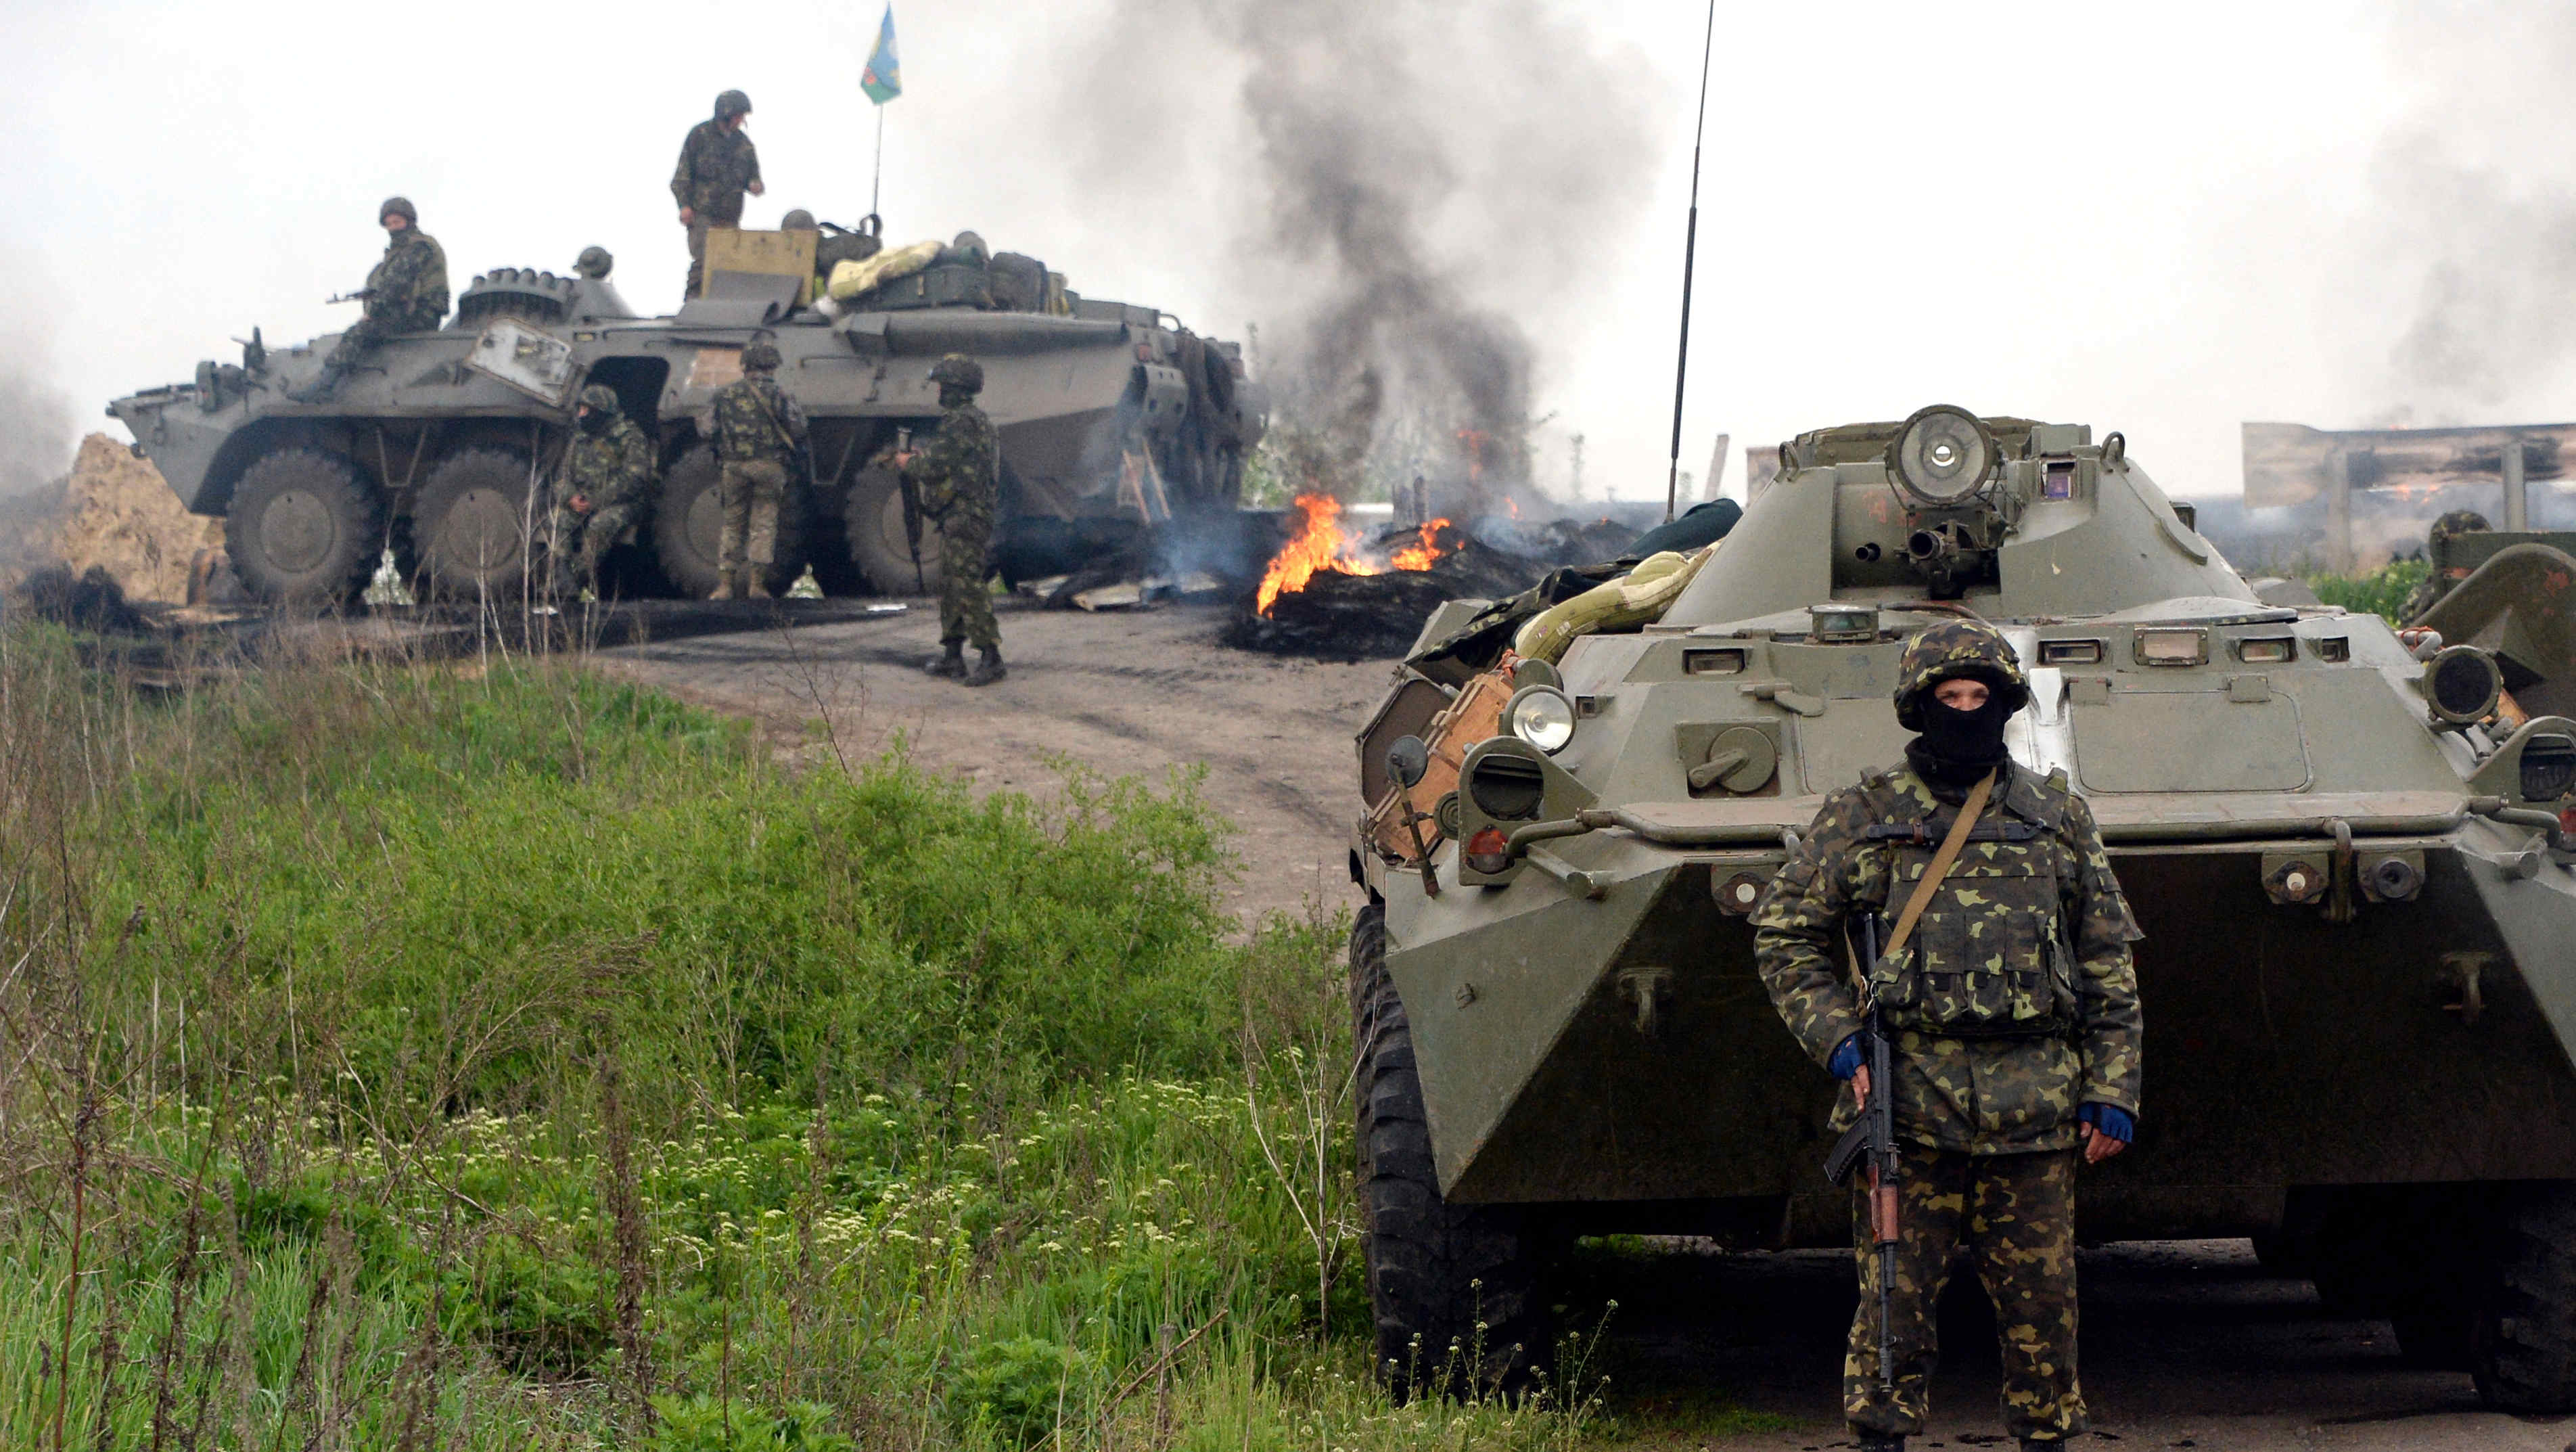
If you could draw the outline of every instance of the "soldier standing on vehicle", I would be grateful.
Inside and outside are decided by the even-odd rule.
[[[1955,1249],[1964,1246],[1997,1311],[2005,1424],[2024,1450],[2053,1447],[2088,1428],[2078,1377],[2073,1212],[2076,1160],[2097,1164],[2127,1147],[2140,1105],[2142,1020],[2130,944],[2140,937],[2088,807],[2057,775],[2042,781],[2008,758],[2003,726],[2030,696],[2013,647],[1981,621],[1939,622],[1915,636],[1902,653],[1894,699],[1900,724],[1917,733],[1902,764],[1832,794],[1755,912],[1757,964],[1777,1009],[1807,1052],[1850,1085],[1835,1109],[1838,1130],[1873,1093],[1893,1095],[1901,1224],[1889,1300],[1892,1391],[1881,1390],[1878,1275],[1866,1189],[1855,1197],[1855,1237],[1862,1287],[1844,1368],[1844,1413],[1862,1449],[1895,1452],[1924,1427],[1937,1348],[1935,1312]],[[1913,930],[1857,985],[1843,971],[1861,961],[1849,934],[1868,913]],[[1888,1032],[1891,1085],[1869,1082],[1863,1020],[1874,1006]],[[1968,802],[1978,805],[1973,829],[1945,874],[1930,870]]]
[[[379,207],[379,221],[388,234],[387,249],[354,297],[363,304],[363,317],[343,334],[324,364],[320,378],[306,387],[288,390],[287,396],[301,403],[326,400],[367,351],[390,334],[436,330],[448,310],[450,296],[443,250],[433,237],[418,230],[416,209],[407,198],[389,197]]]
[[[616,392],[603,384],[584,387],[576,403],[577,429],[567,459],[563,498],[552,518],[553,559],[574,562],[573,586],[601,594],[599,570],[604,557],[628,528],[640,521],[655,481],[655,449],[646,432],[622,414]]]
[[[755,197],[765,193],[755,146],[742,129],[752,109],[747,93],[729,89],[716,98],[713,117],[694,126],[685,138],[670,188],[679,205],[678,218],[686,229],[691,260],[684,296],[697,297],[702,283],[707,230],[711,227],[737,227],[742,216],[745,192]]]
[[[954,352],[941,358],[928,375],[938,386],[943,416],[934,437],[919,450],[897,453],[892,461],[912,490],[923,515],[938,525],[941,537],[941,654],[924,662],[927,673],[959,679],[968,686],[983,686],[1005,678],[997,624],[986,587],[988,542],[998,506],[998,440],[990,419],[974,401],[984,382],[979,362]],[[963,646],[970,641],[979,650],[979,661],[969,670],[963,659]]]
[[[719,553],[720,582],[711,600],[771,598],[764,578],[775,557],[777,524],[792,464],[800,458],[807,444],[807,422],[797,402],[774,380],[782,359],[774,343],[755,339],[740,354],[743,376],[719,391],[714,400],[715,450],[721,465],[719,491],[722,513]]]
[[[2400,621],[2412,621],[2431,609],[2471,572],[2467,568],[2446,566],[2445,545],[2461,534],[2490,531],[2493,527],[2484,516],[2472,510],[2455,510],[2442,514],[2429,529],[2425,556],[2431,568],[2427,578],[2414,587],[2401,606],[2398,615]]]

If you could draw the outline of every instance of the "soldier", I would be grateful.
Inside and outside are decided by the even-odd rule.
[[[603,558],[629,526],[639,522],[647,506],[656,475],[654,445],[643,429],[623,415],[613,389],[594,383],[583,389],[576,403],[577,430],[567,458],[563,499],[551,519],[555,559],[575,561],[575,585],[600,592],[599,569]]]
[[[799,405],[774,380],[782,359],[774,343],[755,339],[740,352],[743,377],[720,390],[714,401],[715,450],[721,464],[719,494],[722,510],[719,556],[720,582],[710,599],[771,598],[764,578],[775,557],[777,522],[792,465],[802,454],[807,442],[807,423]]]
[[[389,235],[386,250],[355,297],[363,303],[363,317],[342,335],[314,384],[286,391],[297,402],[317,402],[327,399],[364,354],[385,337],[396,333],[434,330],[440,325],[451,301],[443,251],[435,239],[418,229],[416,208],[405,197],[388,197],[379,208],[379,221]]]
[[[1837,1102],[1835,1126],[1849,1125],[1870,1094],[1890,1093],[1900,1153],[1901,1237],[1890,1303],[1894,1393],[1879,1388],[1877,1268],[1865,1189],[1855,1199],[1855,1240],[1863,1293],[1847,1345],[1844,1412],[1861,1448],[1897,1452],[1924,1426],[1937,1350],[1935,1312],[1955,1249],[1964,1246],[1997,1312],[2005,1422],[2024,1450],[2054,1447],[2088,1427],[2076,1364],[2077,1309],[2072,1214],[2077,1155],[2096,1164],[2127,1147],[2139,1106],[2141,1013],[2129,946],[2139,935],[2087,805],[2056,775],[2042,781],[2007,757],[2004,724],[2029,698],[2013,647],[1983,622],[1952,621],[1922,630],[1902,652],[1894,700],[1900,725],[1917,732],[1903,763],[1832,794],[1755,912],[1757,964],[1776,1007],[1804,1048],[1851,1087]],[[1899,919],[1968,799],[1990,798],[1968,845],[1931,891],[1912,935],[1859,986],[1846,981],[1847,930],[1861,913]],[[1861,1029],[1873,1002],[1889,1035],[1891,1085],[1870,1082]]]
[[[2447,566],[2444,545],[2461,534],[2489,531],[2493,527],[2484,516],[2470,509],[2445,512],[2434,523],[2428,532],[2426,558],[2430,564],[2430,574],[2408,594],[2399,611],[2400,621],[2412,621],[2431,609],[2470,573],[2469,568]]]
[[[605,280],[610,274],[614,265],[613,254],[603,247],[594,245],[585,247],[578,255],[574,267],[578,275],[593,280]]]
[[[984,686],[1005,678],[997,624],[986,588],[986,553],[998,502],[998,442],[993,425],[974,400],[984,384],[980,364],[963,354],[944,355],[928,375],[938,384],[943,417],[933,438],[922,449],[895,454],[892,464],[904,474],[923,515],[938,525],[941,538],[941,654],[924,662],[928,674],[959,679],[967,686]],[[970,671],[963,659],[963,644],[972,641],[980,658]]]
[[[684,296],[697,297],[701,287],[707,231],[711,227],[736,227],[741,220],[744,193],[754,196],[765,194],[755,146],[742,129],[753,107],[744,91],[729,90],[717,96],[712,119],[696,124],[685,138],[670,187],[679,205],[678,219],[686,229],[691,260]]]

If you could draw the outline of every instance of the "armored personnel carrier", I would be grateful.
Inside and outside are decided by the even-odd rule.
[[[323,403],[300,404],[287,393],[317,377],[336,334],[287,350],[248,343],[240,363],[201,362],[192,381],[135,393],[109,405],[191,512],[226,518],[232,559],[246,585],[261,598],[346,599],[365,585],[388,546],[402,575],[431,591],[469,598],[516,593],[538,531],[540,486],[566,446],[577,391],[604,383],[659,441],[663,478],[651,517],[608,562],[622,593],[704,595],[714,586],[719,512],[710,435],[714,392],[739,375],[739,350],[756,335],[770,335],[785,359],[778,376],[811,418],[810,478],[790,492],[769,588],[781,591],[810,565],[826,593],[936,588],[938,540],[909,548],[896,478],[870,459],[939,415],[929,366],[949,351],[978,357],[1003,451],[1002,548],[1073,557],[1235,505],[1244,455],[1266,427],[1266,401],[1235,345],[1201,338],[1156,309],[1067,295],[1030,259],[988,255],[970,233],[918,269],[835,306],[815,306],[814,233],[739,233],[730,250],[753,266],[711,270],[707,291],[667,317],[640,317],[605,279],[504,268],[475,278],[442,329],[389,339]]]
[[[2129,456],[2121,434],[1934,408],[1906,422],[1822,429],[1783,445],[1781,475],[1654,624],[1576,638],[1555,666],[1512,656],[1510,608],[1454,601],[1433,618],[1359,745],[1364,817],[1350,866],[1369,896],[1350,949],[1367,1240],[1382,1365],[1403,1382],[1458,1343],[1476,1375],[1505,1375],[1548,1342],[1532,1279],[1551,1247],[1578,1233],[1689,1233],[1760,1248],[1846,1244],[1849,1204],[1821,1175],[1833,1086],[1780,1025],[1755,970],[1749,915],[1826,792],[1902,755],[1889,692],[1908,636],[1962,612],[1999,625],[2031,674],[2034,699],[2009,727],[2014,756],[2088,798],[2146,934],[2136,951],[2147,1021],[2145,1110],[2134,1151],[2085,1174],[2079,1233],[2088,1239],[2254,1236],[2267,1259],[2313,1277],[2332,1304],[2392,1319],[2407,1354],[2471,1370],[2488,1402],[2530,1412],[2576,1407],[2576,912],[2576,722],[2518,703],[2496,651],[2328,608],[2267,606]]]

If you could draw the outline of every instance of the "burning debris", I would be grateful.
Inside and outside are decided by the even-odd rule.
[[[1347,525],[1343,503],[1327,494],[1304,494],[1288,517],[1293,527],[1226,636],[1227,643],[1243,649],[1355,659],[1401,655],[1442,602],[1454,598],[1495,598],[1518,593],[1553,566],[1615,558],[1634,540],[1634,532],[1605,519],[1589,526],[1563,520],[1532,526],[1507,515],[1487,517],[1469,529],[1447,518],[1384,528],[1364,538]]]

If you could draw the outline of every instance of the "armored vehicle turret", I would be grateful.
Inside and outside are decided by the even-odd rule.
[[[2496,653],[2322,606],[2268,606],[2139,467],[2120,434],[1935,408],[1906,422],[1821,429],[1783,445],[1781,475],[1652,625],[1576,638],[1555,665],[1512,657],[1500,607],[1452,601],[1431,622],[1358,748],[1366,815],[1350,861],[1369,899],[1351,941],[1360,1135],[1380,1355],[1400,1380],[1461,1342],[1476,1373],[1503,1374],[1547,1342],[1531,1279],[1543,1248],[1576,1233],[1687,1233],[1768,1248],[1846,1244],[1851,1211],[1821,1175],[1833,1086],[1783,1029],[1756,973],[1749,916],[1826,793],[1902,756],[1890,695],[1903,643],[1928,623],[1967,613],[2002,628],[2034,685],[2007,738],[2016,759],[2087,797],[2147,937],[2136,948],[2147,1022],[2145,1107],[2135,1151],[2085,1174],[2079,1232],[2089,1239],[2254,1236],[2268,1259],[2312,1276],[2332,1304],[2391,1318],[2409,1355],[2471,1369],[2490,1403],[2535,1412],[2576,1407],[2576,1006],[2576,722],[2524,706]]]
[[[109,405],[192,513],[226,517],[231,556],[246,585],[262,598],[346,599],[365,585],[388,547],[401,574],[430,591],[468,598],[516,593],[542,516],[531,501],[563,453],[580,388],[604,383],[657,440],[663,479],[650,516],[607,562],[612,587],[627,595],[704,594],[713,587],[720,514],[710,436],[714,393],[739,375],[739,352],[756,334],[771,337],[785,359],[778,377],[811,419],[810,478],[790,489],[769,589],[782,590],[810,565],[826,593],[936,588],[938,540],[910,549],[896,477],[870,460],[939,416],[930,365],[949,351],[977,357],[1003,450],[1000,546],[1062,557],[1124,544],[1189,516],[1233,509],[1244,457],[1266,426],[1266,398],[1235,345],[1199,337],[1156,309],[1077,297],[1029,259],[968,246],[912,248],[917,264],[840,303],[818,295],[814,233],[739,233],[725,239],[744,268],[711,268],[708,291],[669,316],[639,317],[603,276],[502,269],[475,278],[444,328],[388,339],[321,403],[297,403],[288,394],[315,379],[337,334],[291,349],[247,344],[240,364],[201,362],[192,381],[131,394]]]

